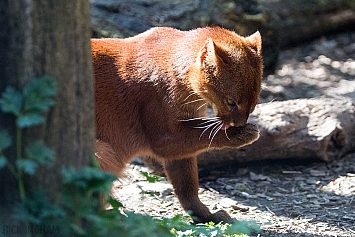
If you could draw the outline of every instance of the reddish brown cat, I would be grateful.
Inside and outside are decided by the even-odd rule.
[[[255,125],[246,124],[249,114],[255,109],[261,89],[262,66],[261,45],[261,38],[259,31],[248,37],[242,37],[233,32],[217,27],[201,28],[185,32],[170,28],[155,28],[131,38],[123,39],[92,39],[92,51],[95,79],[96,121],[97,143],[96,141],[97,156],[102,169],[118,174],[134,156],[150,156],[162,162],[166,173],[183,208],[189,211],[197,222],[219,221],[229,221],[230,217],[224,210],[212,214],[198,198],[198,179],[196,155],[209,149],[236,148],[249,144],[258,139],[260,133]],[[215,118],[206,118],[207,105],[211,105],[215,113]]]

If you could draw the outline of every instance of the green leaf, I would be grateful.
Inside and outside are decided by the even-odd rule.
[[[250,231],[260,232],[260,226],[254,221],[235,221],[232,225],[228,226],[225,232],[225,234],[239,234],[241,233],[249,235],[252,232]]]
[[[1,169],[6,166],[7,162],[7,160],[4,156],[0,156],[0,169]]]
[[[17,125],[21,128],[23,128],[38,125],[44,122],[45,120],[44,116],[40,115],[41,114],[30,113],[28,114],[20,115],[16,121]]]
[[[0,130],[0,151],[2,151],[10,147],[12,143],[12,141],[11,137],[8,132],[9,131],[4,130]]]
[[[54,159],[54,152],[44,144],[43,140],[38,140],[34,142],[26,147],[25,150],[26,158],[31,159],[29,160],[35,161],[40,164],[47,164],[47,165],[52,163]]]
[[[109,204],[114,208],[119,208],[124,207],[122,203],[117,200],[112,198],[111,196],[108,201]]]
[[[70,226],[73,230],[76,235],[79,236],[83,236],[87,235],[87,234],[84,228],[77,224],[73,223]]]
[[[85,167],[79,170],[74,169],[72,166],[67,169],[62,169],[63,180],[64,184],[72,184],[80,188],[87,190],[91,190],[95,192],[105,192],[111,189],[111,183],[118,178],[110,173],[91,167]]]
[[[19,159],[21,160],[16,160],[16,165],[18,169],[22,170],[26,173],[30,175],[33,175],[35,172],[38,166],[39,165],[35,162],[31,160],[25,159]]]
[[[26,195],[26,199],[20,202],[15,206],[13,215],[18,219],[28,223],[36,225],[37,228],[40,225],[46,225],[49,221],[54,219],[57,220],[61,220],[66,217],[66,212],[58,205],[51,202],[42,187],[32,187]]]
[[[56,83],[54,78],[45,76],[44,77],[38,78],[32,80],[23,88],[24,102],[25,103],[24,108],[25,113],[30,112],[35,113],[39,113],[47,111],[54,103],[54,101],[52,98],[56,93]]]
[[[148,172],[141,171],[140,173],[146,178],[146,182],[147,181],[150,183],[154,183],[160,180],[161,178],[161,177],[157,175],[151,174]]]
[[[0,108],[3,112],[7,113],[11,113],[15,115],[16,116],[20,115],[22,108],[23,102],[23,98],[21,93],[19,92],[14,88],[10,86],[9,85],[1,95],[0,102]]]

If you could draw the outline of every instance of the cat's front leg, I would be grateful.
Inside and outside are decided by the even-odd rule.
[[[243,126],[237,127],[230,127],[226,130],[220,129],[215,131],[213,127],[207,130],[203,130],[202,132],[198,130],[198,126],[191,123],[189,125],[191,131],[194,131],[195,137],[198,135],[198,139],[199,145],[203,146],[206,148],[215,148],[219,149],[226,148],[237,148],[245,146],[251,144],[259,138],[259,130],[257,126],[253,124],[247,124]]]
[[[237,148],[251,144],[259,138],[260,134],[259,130],[257,126],[253,124],[247,124],[241,127],[231,127],[225,131],[225,135],[230,141],[232,145],[232,146]]]
[[[184,210],[188,212],[192,217],[195,223],[205,223],[211,221],[216,223],[223,222],[227,223],[232,221],[232,219],[226,211],[222,210],[212,214],[209,210],[200,200],[198,196],[198,192],[199,186],[198,180],[197,157],[191,157],[177,160],[164,160],[163,163],[166,175],[173,185],[175,194],[178,198],[180,203]]]
[[[160,130],[162,131],[151,130],[147,132],[147,141],[149,139],[150,147],[155,156],[162,158],[169,157],[170,160],[174,159],[176,160],[183,159],[186,157],[196,156],[200,153],[209,149],[238,148],[250,144],[259,138],[259,131],[256,125],[248,124],[241,127],[231,127],[226,130],[219,130],[215,131],[211,128],[205,131],[198,128],[196,126],[204,121],[193,122],[195,123],[182,123],[178,130]]]

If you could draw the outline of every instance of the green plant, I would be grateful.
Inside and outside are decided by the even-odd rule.
[[[7,130],[0,131],[0,168],[6,165],[17,180],[20,197],[23,202],[26,197],[23,179],[23,173],[33,175],[39,164],[46,165],[50,165],[54,158],[54,152],[47,147],[46,147],[43,140],[38,140],[26,146],[24,155],[23,153],[22,138],[22,129],[32,126],[38,125],[44,122],[45,118],[44,114],[54,103],[53,97],[56,92],[56,84],[54,79],[50,77],[41,77],[43,78],[34,79],[24,86],[22,93],[18,91],[13,87],[9,86],[2,94],[0,100],[0,108],[2,112],[13,114],[16,118],[16,160],[15,165],[11,164],[4,155],[3,151],[12,145],[12,139]]]
[[[58,194],[58,199],[53,203],[49,198],[40,184],[30,189],[24,185],[25,176],[34,175],[40,165],[50,166],[54,159],[54,152],[46,146],[44,140],[37,140],[29,144],[22,144],[23,129],[41,124],[45,121],[45,114],[54,103],[54,96],[56,92],[56,84],[54,79],[49,77],[43,77],[30,81],[21,92],[12,87],[7,87],[0,97],[0,110],[5,113],[11,113],[15,118],[16,131],[14,135],[5,130],[0,130],[0,169],[7,167],[17,181],[20,199],[13,212],[14,216],[25,223],[28,235],[35,236],[118,236],[122,237],[147,236],[157,237],[172,236],[241,236],[235,233],[248,233],[252,230],[257,230],[255,223],[247,222],[237,222],[231,225],[209,223],[205,225],[191,225],[180,215],[170,219],[155,219],[149,216],[128,212],[124,213],[121,203],[108,196],[112,181],[117,178],[113,175],[93,167],[84,167],[78,170],[71,167],[61,170],[60,176],[64,179],[62,192]],[[10,162],[4,151],[12,146],[16,148],[15,162]],[[148,182],[159,182],[159,176],[143,173]],[[99,200],[99,195],[107,203],[111,205],[111,210],[104,210]]]
[[[157,175],[153,174],[152,174],[148,172],[141,171],[140,173],[146,178],[146,181],[150,182],[148,183],[153,183],[157,182],[161,180],[161,177]]]

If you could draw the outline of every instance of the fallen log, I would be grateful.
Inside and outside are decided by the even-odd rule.
[[[284,48],[332,33],[342,31],[353,27],[355,20],[355,8],[353,2],[346,0],[340,0],[336,1],[330,0],[300,0],[296,1],[292,0],[284,0],[280,1],[266,0],[261,3],[263,10],[275,14],[279,20],[277,22],[279,33],[279,44],[281,48]]]
[[[214,165],[223,165],[235,162],[241,162],[271,159],[319,159],[328,162],[338,158],[351,151],[355,151],[355,105],[352,100],[344,97],[339,97],[335,98],[320,98],[291,100],[279,102],[274,102],[258,105],[256,109],[250,116],[249,122],[258,125],[261,134],[259,140],[250,145],[237,150],[238,149],[212,150],[199,155],[199,166],[204,167]]]

